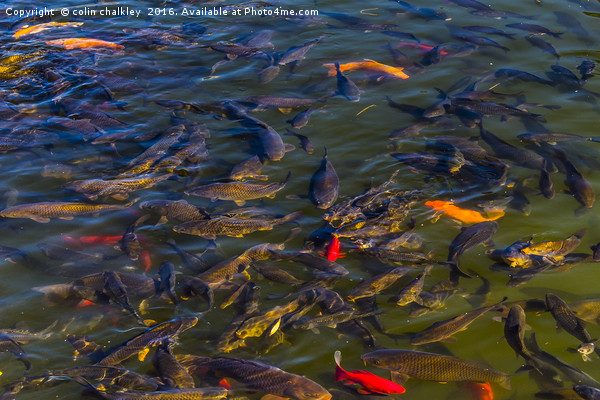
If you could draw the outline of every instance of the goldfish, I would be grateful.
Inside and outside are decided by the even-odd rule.
[[[67,49],[79,49],[95,47],[107,47],[115,49],[123,49],[124,46],[111,42],[98,39],[84,38],[68,38],[66,39],[59,39],[48,41],[47,40],[46,44],[51,45],[61,46]]]
[[[52,27],[77,27],[83,25],[83,22],[65,22],[61,23],[57,22],[48,22],[46,23],[38,24],[31,26],[27,26],[20,29],[13,34],[13,38],[17,39],[22,36],[38,33],[49,29]]]
[[[453,202],[451,201],[434,200],[425,202],[425,205],[435,210],[438,215],[445,213],[451,218],[459,222],[467,224],[473,224],[488,221],[494,221],[504,216],[504,211],[500,210],[492,210],[487,212],[485,217],[482,213],[473,210],[465,209],[455,206]]]
[[[391,77],[405,79],[410,78],[407,74],[403,72],[403,68],[395,67],[380,63],[370,59],[363,59],[362,61],[358,61],[340,64],[340,71],[343,72],[357,70],[363,70],[369,73],[374,73],[380,75],[385,75]],[[323,64],[323,66],[328,69],[328,76],[332,76],[336,75],[336,69],[334,64],[330,63]]]
[[[98,235],[94,236],[82,236],[78,239],[80,243],[93,245],[102,244],[111,244],[119,242],[122,238],[122,235],[118,236],[104,235]]]
[[[380,377],[370,372],[362,370],[353,370],[349,372],[343,369],[340,365],[341,359],[341,354],[339,350],[334,353],[334,358],[336,363],[335,380],[348,380],[348,384],[355,383],[359,384],[363,387],[357,391],[361,394],[366,394],[379,393],[383,394],[394,393],[405,393],[405,388],[400,385],[386,379]]]
[[[336,261],[337,257],[342,257],[346,256],[342,253],[340,253],[341,245],[341,244],[338,238],[334,236],[330,243],[326,246],[325,250],[326,251],[320,254],[325,257],[326,257],[327,260],[332,261]]]
[[[470,390],[472,395],[472,400],[493,400],[493,393],[489,382],[482,383],[474,382],[468,382],[463,386]]]

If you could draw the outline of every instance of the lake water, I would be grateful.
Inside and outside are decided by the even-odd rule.
[[[62,186],[73,180],[114,177],[171,126],[173,111],[156,103],[162,99],[204,104],[259,95],[323,98],[307,126],[297,131],[314,142],[314,154],[304,153],[295,137],[283,135],[283,141],[297,147],[279,161],[267,162],[262,171],[273,182],[281,182],[291,170],[290,182],[274,197],[248,201],[280,215],[302,210],[301,233],[285,245],[287,250],[301,250],[304,240],[321,225],[323,212],[305,198],[287,198],[291,195],[305,195],[325,149],[340,179],[340,202],[386,180],[398,169],[397,188],[422,191],[425,197],[414,205],[409,215],[416,217],[416,230],[425,240],[425,251],[435,249],[435,259],[445,260],[450,242],[459,232],[456,223],[444,216],[432,224],[433,211],[423,204],[426,199],[454,200],[471,209],[479,202],[503,197],[509,189],[500,186],[465,192],[451,179],[413,172],[389,153],[425,151],[425,142],[443,134],[477,139],[480,129],[467,127],[453,116],[454,128],[433,127],[395,143],[387,138],[392,131],[416,122],[412,116],[389,106],[387,99],[424,108],[438,101],[436,88],[447,90],[466,76],[474,81],[499,68],[522,70],[546,79],[554,63],[573,71],[584,60],[598,61],[598,2],[586,1],[533,0],[494,2],[489,6],[531,18],[480,16],[452,2],[419,1],[413,4],[445,13],[445,20],[419,18],[394,1],[344,2],[338,0],[287,3],[249,2],[244,4],[166,1],[62,2],[34,2],[3,0],[0,97],[19,115],[0,119],[4,136],[16,127],[40,129],[50,133],[34,147],[8,151],[0,157],[1,206],[49,201],[83,201],[85,197]],[[233,165],[253,155],[242,126],[236,121],[180,110],[174,115],[208,126],[210,159],[178,170],[179,174],[153,187],[130,194],[134,209],[41,224],[29,219],[3,219],[0,244],[22,250],[32,258],[30,263],[2,261],[0,269],[0,328],[16,327],[37,331],[59,320],[55,335],[44,341],[33,341],[23,346],[32,364],[31,374],[88,363],[85,359],[73,360],[73,349],[65,339],[66,333],[79,334],[108,347],[117,344],[142,331],[134,319],[116,307],[76,307],[66,304],[48,305],[32,287],[70,282],[74,278],[51,274],[49,268],[63,263],[45,258],[38,244],[64,244],[64,236],[121,235],[139,215],[138,202],[159,199],[184,199],[211,212],[235,207],[232,202],[216,202],[183,194],[190,182],[207,183],[226,174]],[[360,355],[371,350],[357,337],[344,335],[327,326],[317,332],[289,330],[285,342],[267,352],[259,346],[220,353],[213,342],[236,314],[233,309],[218,307],[226,293],[217,291],[215,308],[201,317],[197,326],[182,334],[174,352],[210,356],[224,355],[260,361],[306,376],[330,390],[335,399],[361,397],[334,380],[333,351],[341,350],[345,369],[365,369],[388,378],[387,371],[361,365]],[[496,248],[504,248],[517,240],[533,236],[535,241],[565,238],[584,227],[588,230],[576,252],[591,253],[588,247],[600,241],[596,206],[580,214],[578,202],[566,191],[563,172],[552,174],[556,195],[551,201],[542,196],[537,186],[539,171],[518,167],[509,162],[508,182],[518,182],[532,206],[528,215],[508,207],[493,238]],[[345,63],[367,59],[395,66],[388,45],[419,63],[424,53],[401,44],[416,42],[381,31],[412,33],[424,44],[466,45],[451,34],[450,28],[469,25],[493,27],[514,35],[514,39],[478,32],[510,50],[484,45],[460,57],[445,57],[404,79],[374,80],[359,70],[346,73],[360,89],[360,102],[350,102],[340,95],[328,97],[336,88],[336,78],[327,76],[323,63]],[[507,287],[507,272],[494,270],[481,245],[461,256],[462,270],[471,269],[491,282],[486,304],[535,298],[542,299],[551,291],[569,302],[597,298],[599,273],[596,263],[583,263],[565,272],[546,271],[519,287]],[[598,114],[597,96],[537,83],[493,77],[476,88],[523,95],[529,111],[543,115],[546,130],[596,137]],[[372,329],[379,347],[450,353],[467,360],[483,362],[500,371],[513,374],[523,363],[503,339],[503,325],[489,312],[457,335],[454,343],[413,347],[406,336],[395,340]],[[161,262],[170,260],[181,274],[189,274],[165,240],[172,238],[188,252],[199,253],[208,246],[205,239],[172,232],[173,223],[155,227],[153,218],[135,231],[143,236],[153,262],[148,270],[109,245],[85,246],[81,249],[115,256],[96,264],[77,258],[71,262],[86,272],[108,270],[135,272],[155,277]],[[269,63],[262,57],[240,57],[211,70],[225,55],[207,47],[218,42],[239,43],[248,35],[262,30],[273,30],[269,55],[320,38],[293,70],[286,65],[270,83],[260,83],[256,74]],[[56,105],[66,98],[81,99],[127,125],[131,134],[113,144],[93,144],[75,131],[59,129],[46,122],[53,116],[87,119]],[[463,296],[453,296],[442,309],[421,317],[408,317],[409,309],[386,302],[402,285],[377,297],[383,323],[390,334],[407,334],[473,309]],[[544,350],[600,379],[599,361],[584,363],[580,355],[564,350],[578,345],[577,339],[557,330],[551,314],[527,312],[527,321]],[[362,279],[389,268],[376,259],[349,249],[351,242],[341,239],[347,255],[337,261],[350,271],[333,288],[343,296]],[[239,254],[254,244],[283,242],[291,224],[241,237],[218,237],[213,262]],[[561,145],[596,192],[600,187],[597,142],[576,141]],[[470,398],[471,394],[455,384],[408,380],[403,399]],[[55,9],[53,17],[26,22],[83,22],[79,27],[62,27],[16,38],[12,36],[23,24],[18,11]],[[160,322],[200,311],[205,304],[190,300],[177,307],[158,299],[148,300],[142,317]],[[485,116],[485,128],[514,146],[526,146],[516,136],[528,131],[521,119]],[[512,391],[492,385],[495,399],[526,399],[540,390],[526,372],[512,377]],[[123,49],[61,49],[44,42],[71,37],[102,39],[122,45]],[[561,58],[532,45],[527,39],[533,33],[505,26],[521,22],[541,25],[562,35],[533,35],[552,44]],[[292,289],[252,275],[261,289],[261,311],[287,301],[278,298]],[[81,397],[79,385],[68,384],[18,394],[21,399]],[[286,122],[305,106],[286,114],[275,108],[250,113],[282,134],[291,126]],[[6,384],[23,376],[23,365],[8,353],[0,356],[0,383]],[[447,269],[437,265],[425,281],[425,290],[448,276]],[[143,374],[153,370],[149,359],[142,363],[131,358],[124,366]],[[478,279],[460,279],[465,295],[475,292],[482,282]],[[387,28],[357,26],[341,16],[364,19],[363,24],[394,24]],[[591,76],[584,88],[600,93],[600,81]],[[48,69],[63,77],[65,86],[52,85]],[[318,15],[295,18],[283,15],[306,9]],[[109,72],[133,84],[126,88],[107,78]],[[53,166],[68,166],[63,176],[43,172]],[[215,7],[229,15],[184,15],[194,12],[205,13]],[[295,265],[291,271],[306,280],[313,274]],[[581,27],[563,25],[562,14],[577,20]],[[588,324],[591,337],[598,338],[600,327]],[[31,57],[21,61],[4,59],[15,54]],[[400,280],[405,285],[416,276],[416,271]],[[512,97],[499,102],[519,105]],[[106,198],[111,204],[127,202]],[[494,154],[481,139],[478,143]]]

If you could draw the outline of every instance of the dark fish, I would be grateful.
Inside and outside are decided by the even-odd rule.
[[[157,346],[156,352],[152,360],[154,366],[161,380],[167,388],[182,389],[187,389],[195,387],[194,379],[176,359],[172,352],[173,343],[169,341],[165,341]]]
[[[98,381],[103,387],[118,390],[128,389],[131,390],[140,390],[151,392],[158,390],[159,385],[156,381],[134,372],[120,367],[89,365],[73,367],[57,370],[52,370],[45,373],[49,377],[71,377],[82,377],[86,379]]]
[[[399,0],[390,0],[390,1],[398,3],[400,6],[405,8],[412,15],[416,17],[424,19],[428,21],[435,20],[446,20],[447,16],[444,12],[428,8],[421,7],[417,7],[403,1]]]
[[[109,180],[101,179],[97,179],[79,180],[63,185],[64,188],[80,193],[84,195],[91,200],[95,200],[99,197],[104,196],[111,196],[116,199],[121,200],[127,199],[131,192],[152,187],[158,183],[163,181],[171,177],[170,173],[159,176],[143,175],[130,178],[116,179]]]
[[[591,185],[576,168],[567,157],[566,152],[560,148],[555,148],[555,155],[562,163],[565,169],[566,178],[564,182],[574,197],[586,208],[592,208],[595,201],[595,194]]]
[[[309,198],[319,209],[327,209],[333,205],[338,197],[339,185],[339,179],[333,166],[327,157],[327,149],[325,148],[321,165],[311,178],[309,190]]]
[[[162,323],[149,328],[145,331],[123,343],[107,353],[105,357],[98,361],[97,365],[108,366],[116,365],[136,354],[143,352],[147,352],[150,347],[157,345],[163,341],[176,338],[182,332],[196,325],[198,321],[198,317],[180,317]]]
[[[515,34],[509,34],[502,30],[488,26],[484,26],[475,25],[471,26],[463,26],[462,29],[488,34],[491,34],[505,37],[511,40],[515,40],[514,35]]]
[[[533,33],[540,34],[546,34],[558,39],[561,39],[560,35],[564,32],[554,32],[542,26],[534,24],[524,23],[512,23],[505,26],[509,27],[522,30]]]
[[[392,381],[402,384],[409,378],[442,382],[462,382],[466,381],[483,382],[494,382],[510,390],[510,375],[495,370],[484,364],[464,360],[451,356],[407,350],[393,350],[383,349],[364,354],[360,357],[365,363],[391,371]]]
[[[310,379],[284,371],[278,368],[257,362],[240,359],[221,357],[203,357],[188,355],[178,356],[178,359],[191,375],[204,375],[207,371],[221,377],[231,378],[240,383],[250,390],[268,393],[276,396],[301,400],[331,400],[331,394],[322,387]]]
[[[23,362],[26,370],[27,371],[31,369],[31,364],[27,358],[27,354],[25,352],[17,342],[8,335],[6,333],[0,332],[0,352],[9,352],[16,356],[19,361]]]
[[[453,341],[452,335],[467,328],[473,321],[488,311],[499,307],[505,299],[496,304],[479,308],[469,312],[461,314],[448,320],[437,322],[424,330],[410,337],[410,343],[413,345],[418,345],[440,341]]]
[[[190,253],[184,250],[178,246],[174,240],[170,238],[170,239],[164,241],[175,250],[182,260],[185,267],[196,273],[200,273],[208,269],[211,265],[207,261],[202,259],[201,257]]]
[[[494,71],[494,76],[498,78],[509,78],[518,79],[527,82],[533,82],[545,84],[553,86],[553,81],[546,80],[535,75],[527,72],[513,69],[506,68],[502,68]]]
[[[214,304],[214,294],[212,290],[209,285],[205,283],[202,279],[196,277],[190,276],[184,276],[183,278],[185,297],[200,296],[205,298],[208,304],[206,311],[210,311]]]
[[[411,270],[410,268],[402,267],[396,267],[373,277],[360,282],[351,290],[347,296],[347,300],[354,301],[364,298],[373,296],[378,294],[392,285],[399,279]]]
[[[594,76],[592,73],[597,65],[592,61],[588,59],[587,59],[581,62],[577,67],[577,68],[581,75],[581,79],[582,81],[586,81]]]
[[[314,145],[310,139],[306,136],[293,131],[287,129],[287,131],[284,135],[296,136],[300,141],[302,149],[308,154],[312,154],[314,151]]]
[[[464,252],[482,243],[489,243],[498,226],[497,222],[493,221],[484,221],[468,227],[461,228],[461,232],[455,237],[449,247],[448,262],[451,268],[451,280],[457,281],[459,276],[470,277],[469,275],[461,271],[458,265],[458,259]]]
[[[112,300],[118,305],[127,311],[137,319],[140,324],[145,325],[143,320],[137,313],[131,304],[128,297],[126,287],[121,280],[118,274],[113,271],[106,271],[103,273],[104,285],[104,291],[109,297]]]
[[[560,90],[567,91],[572,91],[583,90],[582,86],[584,82],[579,79],[571,70],[562,66],[555,64],[550,67],[552,71],[546,73],[547,76],[554,82],[556,87]]]
[[[307,125],[309,121],[311,114],[318,110],[314,109],[316,108],[309,107],[308,109],[303,111],[299,113],[291,120],[289,120],[285,121],[291,124],[293,128],[299,129]]]
[[[322,38],[318,38],[309,41],[301,45],[291,47],[279,57],[278,64],[281,65],[296,64],[303,60],[306,54],[311,48],[322,40]]]
[[[537,36],[527,36],[526,38],[532,45],[541,49],[553,55],[558,59],[560,58],[560,55],[554,46],[550,43],[542,39]]]
[[[558,326],[562,328],[567,332],[579,340],[583,343],[591,343],[592,339],[585,326],[585,322],[578,318],[565,302],[559,297],[551,293],[546,293],[546,302],[548,310],[550,311],[556,321]]]
[[[531,354],[524,344],[524,338],[526,322],[526,318],[524,310],[519,304],[515,304],[510,309],[506,318],[504,329],[504,336],[507,342],[517,355],[522,357],[526,360],[530,360]]]
[[[360,91],[353,81],[348,78],[341,72],[339,63],[335,61],[335,65],[337,76],[337,93],[341,95],[347,99],[352,102],[358,102],[360,99]]]
[[[542,143],[546,143],[553,144],[559,142],[582,141],[589,141],[600,142],[600,138],[592,136],[582,136],[566,132],[527,132],[516,136],[520,139],[528,142],[533,143],[539,146]]]
[[[600,389],[593,387],[582,385],[574,385],[572,389],[576,393],[582,398],[586,400],[600,400]]]
[[[560,11],[553,11],[554,14],[558,23],[566,27],[570,33],[574,34],[582,41],[589,46],[594,44],[595,40],[589,32],[584,28],[579,19],[572,15],[568,13]]]
[[[244,180],[246,178],[250,178],[262,180],[266,180],[269,178],[265,175],[260,175],[259,173],[263,166],[264,166],[260,159],[257,155],[255,155],[235,165],[231,170],[229,174],[229,178],[236,181],[240,180]]]
[[[493,47],[501,49],[506,52],[511,50],[510,49],[493,40],[483,36],[474,35],[469,32],[461,31],[457,29],[454,29],[450,31],[452,36],[467,43],[473,44],[477,46],[488,47]]]
[[[483,125],[480,125],[480,133],[481,137],[494,151],[499,157],[508,159],[523,167],[541,170],[544,166],[544,158],[538,154],[526,149],[514,146],[504,141],[495,135],[483,128]]]
[[[491,10],[491,7],[476,0],[449,0],[449,1],[458,5],[462,7],[468,8],[472,8],[476,10]]]
[[[540,170],[539,186],[541,193],[548,199],[552,199],[555,193],[552,180],[549,173],[545,167]],[[546,160],[545,164],[548,162]]]
[[[289,108],[294,108],[304,106],[309,106],[319,100],[318,99],[287,97],[280,97],[264,95],[258,95],[256,96],[250,96],[235,100],[237,102],[241,103],[245,103],[256,104],[260,108],[272,107],[284,109]]]
[[[301,263],[309,267],[316,269],[325,273],[342,276],[346,275],[350,272],[341,265],[335,262],[327,260],[326,258],[320,257],[309,253],[299,252],[287,252],[283,253],[279,252],[277,255],[282,258],[287,259]]]
[[[390,36],[399,38],[405,40],[413,40],[419,43],[420,41],[416,36],[411,33],[403,32],[388,30],[383,30],[379,32],[381,33]]]
[[[177,305],[179,302],[175,294],[175,284],[176,282],[174,265],[170,262],[164,260],[160,265],[158,273],[159,275],[159,279],[157,285],[157,295],[166,294],[173,304]]]

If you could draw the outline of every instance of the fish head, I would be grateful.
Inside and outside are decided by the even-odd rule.
[[[435,210],[442,210],[448,205],[453,203],[451,202],[439,200],[435,200],[433,201],[428,201],[424,203],[427,206]]]
[[[304,377],[297,376],[290,380],[289,384],[284,391],[284,394],[289,397],[299,400],[330,400],[332,397],[331,393],[320,385]]]
[[[364,354],[360,357],[365,364],[369,364],[380,368],[389,369],[395,369],[395,365],[397,362],[395,361],[394,352],[390,350],[377,350],[372,352]]]

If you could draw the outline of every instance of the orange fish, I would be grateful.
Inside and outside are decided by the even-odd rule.
[[[489,382],[482,383],[472,382],[467,382],[464,386],[471,391],[472,395],[472,400],[493,400],[493,393]]]
[[[380,377],[368,371],[358,370],[347,371],[342,368],[340,364],[341,360],[341,354],[339,350],[334,353],[334,358],[336,363],[335,378],[336,381],[343,380],[347,380],[347,384],[358,384],[363,387],[357,391],[361,394],[371,394],[373,393],[384,394],[405,393],[405,388],[398,384],[386,379]]]
[[[17,39],[22,36],[38,33],[49,29],[52,27],[74,27],[81,26],[84,22],[66,22],[62,23],[56,22],[47,22],[49,23],[44,23],[31,26],[27,26],[18,30],[13,34],[13,38]]]
[[[357,70],[363,70],[367,72],[382,75],[403,79],[407,79],[410,77],[405,73],[403,72],[403,68],[395,67],[380,63],[370,59],[363,59],[365,60],[340,64],[340,71],[343,72]],[[328,76],[335,76],[337,72],[334,64],[328,63],[322,65],[328,69]]]
[[[107,47],[115,49],[123,49],[124,46],[115,43],[102,40],[98,39],[82,38],[69,38],[65,39],[60,39],[48,41],[47,40],[46,44],[51,45],[61,46],[67,49],[79,49],[97,47]]]
[[[437,200],[433,201],[429,201],[425,202],[425,205],[435,210],[437,215],[445,214],[456,221],[467,224],[473,224],[488,221],[496,220],[504,216],[504,211],[500,210],[496,210],[488,211],[486,216],[479,212],[473,210],[465,209],[455,206],[452,201],[446,201]]]

